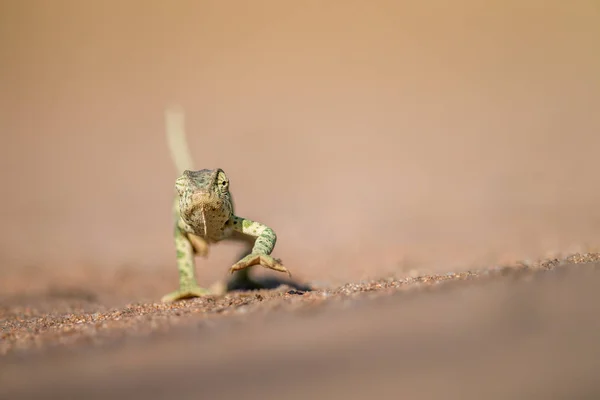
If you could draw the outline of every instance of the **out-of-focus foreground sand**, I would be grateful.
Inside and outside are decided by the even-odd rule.
[[[130,302],[155,301],[177,285],[170,210],[176,173],[166,146],[163,112],[169,104],[180,104],[186,111],[188,136],[198,168],[222,167],[229,174],[238,214],[273,226],[279,237],[275,252],[299,279],[331,287],[361,280],[455,271],[599,248],[600,239],[600,188],[597,183],[600,111],[600,9],[594,0],[430,1],[177,1],[26,1],[0,1],[0,178],[4,189],[0,201],[0,298],[1,304],[51,308],[52,296],[74,294],[104,307],[121,307]],[[527,380],[527,350],[539,356],[531,368],[548,368],[547,382],[562,384],[551,368],[578,356],[577,375],[584,389],[591,368],[586,335],[598,334],[587,297],[597,279],[541,284],[523,301],[515,294],[514,308],[546,303],[535,331],[504,339],[502,329],[526,329],[530,317],[506,325],[489,299],[529,291],[527,284],[484,286],[468,291],[420,298],[421,306],[405,307],[403,297],[334,316],[311,319],[309,326],[280,314],[269,331],[251,324],[227,330],[206,343],[181,338],[187,357],[162,365],[169,374],[208,378],[217,386],[232,368],[235,377],[260,377],[267,386],[300,373],[315,373],[342,365],[338,379],[356,388],[362,381],[343,378],[354,367],[343,359],[352,350],[364,355],[367,381],[409,375],[425,390],[444,390],[429,386],[427,374],[454,375],[484,368],[510,378]],[[197,262],[200,282],[207,285],[222,277],[241,250],[230,243],[212,247],[210,259]],[[260,343],[256,351],[272,350],[261,363],[231,362],[239,346]],[[345,337],[345,330],[364,329],[360,342],[330,353],[321,352]],[[147,348],[140,344],[124,351],[133,371],[144,362]],[[472,341],[470,348],[482,363],[463,363],[463,341]],[[299,340],[313,334],[334,335],[317,344],[298,347]],[[556,348],[559,355],[535,350],[536,329],[543,329],[543,349]],[[454,333],[442,332],[457,318],[471,319]],[[200,356],[218,365],[184,369]],[[169,338],[148,358],[168,354]],[[78,370],[77,361],[65,361],[64,371]],[[300,352],[304,361],[286,357],[286,351]],[[413,342],[433,350],[413,353]],[[497,353],[485,364],[483,348]],[[441,340],[449,353],[434,352]],[[407,359],[397,370],[384,367]],[[402,351],[386,353],[395,344]]]
[[[267,298],[252,306],[238,306],[234,313],[223,317],[197,315],[188,319],[185,327],[134,341],[114,341],[112,346],[97,348],[73,347],[35,355],[11,356],[1,364],[0,399],[64,399],[68,398],[105,399],[190,399],[205,398],[290,399],[398,398],[417,399],[596,399],[600,396],[599,367],[600,304],[598,292],[600,264],[567,264],[546,272],[508,271],[508,276],[437,284],[426,290],[393,290],[382,295],[376,291],[318,301],[316,297]],[[122,319],[135,317],[128,312]]]

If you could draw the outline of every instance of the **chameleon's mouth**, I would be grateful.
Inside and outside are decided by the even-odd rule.
[[[208,210],[212,209],[217,210],[221,208],[223,203],[222,199],[221,199],[213,193],[201,191],[202,192],[194,192],[191,198],[191,203],[196,207],[202,207]]]

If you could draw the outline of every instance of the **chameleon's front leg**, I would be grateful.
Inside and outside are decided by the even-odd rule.
[[[244,234],[252,236],[256,238],[251,254],[248,255],[240,260],[230,268],[230,273],[247,268],[254,265],[259,265],[277,271],[286,273],[291,277],[289,270],[278,260],[270,256],[274,248],[276,241],[276,235],[274,231],[265,225],[258,222],[243,218],[234,216],[231,221],[233,229]]]
[[[194,246],[186,232],[176,223],[174,235],[177,255],[177,263],[179,274],[179,289],[169,294],[165,295],[162,299],[163,302],[171,302],[187,298],[200,297],[211,293],[209,290],[201,287],[197,284],[195,272],[195,265],[194,258],[195,250],[205,256],[208,250],[208,245],[199,237],[192,237],[194,240]]]

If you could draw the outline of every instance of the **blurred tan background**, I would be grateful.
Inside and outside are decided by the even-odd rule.
[[[0,171],[3,188],[0,206],[0,281],[9,282],[25,277],[60,280],[69,275],[120,277],[114,272],[130,268],[172,289],[176,280],[170,209],[176,172],[169,155],[164,132],[164,108],[179,103],[186,109],[188,136],[198,168],[223,167],[230,177],[238,214],[269,224],[279,235],[276,251],[299,279],[338,282],[407,273],[412,269],[444,271],[566,252],[600,244],[600,190],[597,181],[600,117],[600,7],[596,1],[521,0],[499,1],[304,1],[33,1],[4,0],[0,4]],[[213,246],[211,259],[197,264],[203,283],[221,277],[238,254],[233,245]]]

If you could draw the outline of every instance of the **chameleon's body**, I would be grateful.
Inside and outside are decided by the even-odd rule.
[[[261,223],[234,215],[232,196],[229,191],[229,179],[222,169],[204,169],[197,171],[184,170],[182,175],[175,181],[176,195],[174,207],[175,220],[174,235],[179,275],[179,289],[163,297],[162,302],[168,302],[210,294],[209,290],[199,286],[196,279],[194,258],[196,254],[206,256],[210,244],[227,238],[236,239],[241,235],[255,238],[251,253],[240,260],[229,269],[231,273],[242,270],[254,265],[260,265],[277,271],[290,273],[279,261],[270,256],[276,242],[276,235],[274,231]],[[174,158],[178,159],[178,154],[174,154]]]

